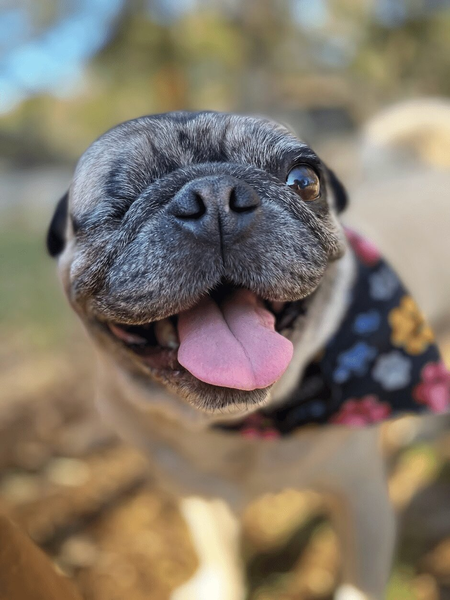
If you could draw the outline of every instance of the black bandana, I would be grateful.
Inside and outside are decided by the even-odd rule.
[[[356,258],[357,273],[347,301],[348,305],[344,318],[338,330],[320,354],[307,367],[297,389],[282,406],[271,409],[261,409],[237,423],[220,427],[251,437],[273,438],[290,433],[300,427],[312,424],[334,423],[357,427],[366,426],[404,413],[445,412],[450,404],[450,375],[441,359],[431,331],[414,301],[406,291],[396,274],[371,243],[354,232],[347,229],[346,234]]]

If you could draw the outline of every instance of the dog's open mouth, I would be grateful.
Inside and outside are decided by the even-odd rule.
[[[281,333],[286,334],[304,309],[304,301],[284,303],[264,301],[251,291],[222,284],[188,310],[161,320],[141,325],[127,325],[116,323],[108,323],[109,331],[119,340],[140,357],[143,362],[152,369],[168,371],[188,371],[197,379],[211,385],[247,391],[266,388],[279,379],[288,366],[293,354],[293,344]]]

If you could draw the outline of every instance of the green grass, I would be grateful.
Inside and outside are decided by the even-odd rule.
[[[0,324],[3,334],[23,337],[25,342],[32,347],[43,348],[63,341],[73,322],[69,309],[56,273],[56,262],[47,255],[44,240],[44,236],[17,226],[8,228],[4,225],[0,230]]]
[[[417,600],[417,597],[412,588],[411,581],[414,573],[412,569],[404,565],[396,565],[391,576],[386,594],[386,600]]]

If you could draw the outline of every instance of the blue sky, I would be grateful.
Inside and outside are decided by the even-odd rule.
[[[57,16],[52,23],[43,28],[37,24],[36,14],[30,14],[30,6],[39,11],[39,2],[31,4],[25,1],[16,0],[0,12],[0,115],[13,109],[23,100],[32,95],[47,93],[57,96],[69,96],[82,89],[84,68],[89,60],[108,40],[114,22],[123,8],[126,0],[54,0]],[[291,16],[302,30],[312,35],[326,26],[329,18],[328,0],[294,0],[291,4]],[[152,19],[165,23],[172,21],[186,12],[205,5],[231,7],[237,0],[216,0],[212,3],[201,0],[147,0],[149,13]],[[379,21],[395,26],[404,21],[408,14],[407,0],[375,0],[375,16]],[[325,63],[335,62],[334,67],[343,66],[348,59],[349,48],[338,39],[334,40],[330,38],[322,49],[323,56],[317,57]],[[448,0],[421,0],[422,8],[444,6]]]
[[[46,29],[39,31],[33,23],[32,15],[21,5],[4,10],[0,14],[0,112],[7,112],[27,96],[45,92],[62,95],[70,93],[80,84],[84,65],[107,41],[111,25],[123,6],[124,0],[79,0],[70,7],[68,3],[62,3],[59,17]]]

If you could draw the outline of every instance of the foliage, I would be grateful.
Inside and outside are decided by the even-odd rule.
[[[447,75],[450,65],[450,9],[427,10],[428,2],[397,3],[411,7],[400,22],[381,20],[376,16],[380,5],[349,0],[330,0],[316,3],[327,8],[321,18],[311,12],[311,3],[289,0],[249,0],[244,3],[223,2],[197,3],[195,7],[167,20],[157,18],[151,4],[137,1],[124,4],[102,48],[85,66],[83,81],[72,95],[61,97],[48,95],[32,96],[1,117],[0,155],[20,163],[71,161],[99,134],[118,122],[144,114],[179,109],[199,109],[234,110],[277,115],[306,113],[317,107],[339,108],[357,122],[390,101],[414,95],[450,95],[450,83]],[[46,18],[40,18],[39,27],[44,29],[52,14],[47,1]]]

